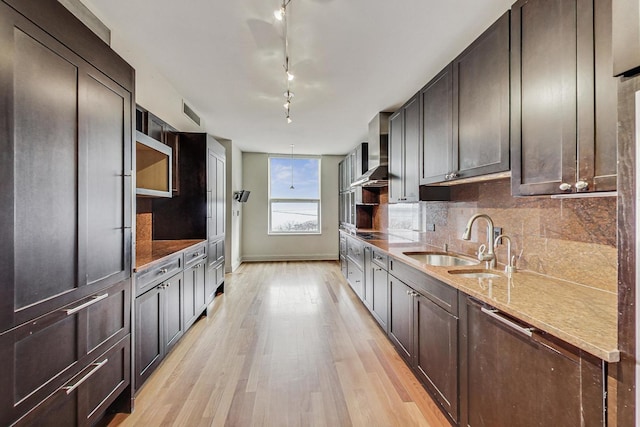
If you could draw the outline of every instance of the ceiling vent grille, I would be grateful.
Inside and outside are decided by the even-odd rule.
[[[199,126],[201,125],[201,119],[195,112],[187,103],[183,101],[183,113]]]

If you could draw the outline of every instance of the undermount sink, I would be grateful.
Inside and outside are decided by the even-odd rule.
[[[448,273],[461,277],[470,278],[493,278],[502,277],[502,275],[496,271],[483,269],[467,269],[463,270],[449,270]]]
[[[421,263],[433,266],[465,266],[478,264],[478,261],[461,257],[455,255],[435,252],[403,252],[403,254],[416,260]]]

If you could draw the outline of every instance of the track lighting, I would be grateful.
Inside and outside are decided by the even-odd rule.
[[[293,94],[290,90],[290,84],[294,79],[294,74],[290,72],[289,62],[288,24],[287,8],[292,0],[282,0],[282,4],[279,10],[274,11],[275,18],[280,21],[283,21],[284,58],[284,62],[283,67],[285,72],[287,89],[285,93],[286,102],[283,105],[286,111],[286,117],[287,123],[293,122],[290,116],[291,100]]]

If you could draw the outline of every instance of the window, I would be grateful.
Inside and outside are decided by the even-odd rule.
[[[273,156],[269,158],[269,234],[320,234],[320,158],[281,157]]]

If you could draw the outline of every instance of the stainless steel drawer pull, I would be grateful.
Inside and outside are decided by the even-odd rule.
[[[200,253],[198,252],[196,252],[191,256],[196,257],[200,256]]]
[[[69,315],[76,313],[108,297],[109,295],[108,293],[104,293],[106,294],[92,296],[92,299],[76,307],[69,309],[65,309],[66,314]]]
[[[159,271],[160,274],[164,274],[168,272],[168,269],[164,268],[161,268]]]
[[[69,395],[83,383],[86,381],[108,362],[108,358],[98,363],[93,363],[88,366],[94,366],[94,368],[77,382],[74,385],[62,387],[63,390],[65,390],[67,395]]]
[[[523,334],[531,338],[534,328],[527,328],[523,327],[500,315],[498,310],[492,309],[494,310],[486,309],[485,307],[481,307],[481,311],[486,314],[498,321]]]

